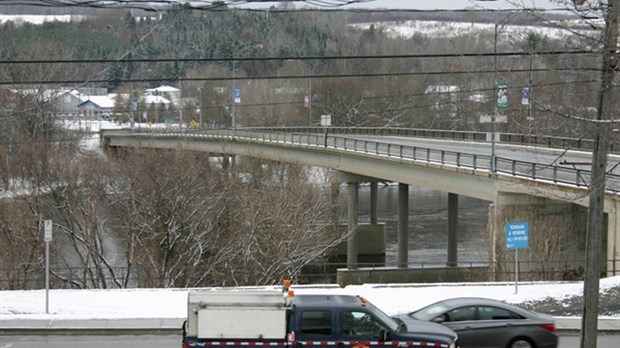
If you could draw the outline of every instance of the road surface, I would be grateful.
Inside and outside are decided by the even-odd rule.
[[[165,334],[163,335],[79,335],[81,336],[67,335],[35,336],[0,336],[0,348],[38,348],[42,347],[51,348],[103,348],[116,347],[139,348],[181,348],[181,335],[175,335]],[[598,348],[616,348],[620,347],[620,332],[609,335],[600,334],[598,338]],[[580,337],[576,334],[561,333],[558,347],[565,348],[579,348]]]

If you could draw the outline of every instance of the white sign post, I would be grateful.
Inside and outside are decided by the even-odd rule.
[[[43,220],[44,230],[45,254],[45,270],[46,268],[45,275],[45,313],[49,315],[49,243],[52,239],[52,220]]]
[[[328,114],[324,114],[326,115],[321,115],[321,120],[320,122],[321,126],[327,127],[331,126],[332,120],[332,116]]]
[[[328,129],[327,127],[330,127],[332,122],[332,116],[328,114],[323,114],[325,115],[321,115],[320,125],[324,127],[325,127],[324,143],[324,147],[327,147]]]

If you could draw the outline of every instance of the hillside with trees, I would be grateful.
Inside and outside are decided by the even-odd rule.
[[[90,86],[107,87],[112,92],[124,93],[168,83],[179,87],[191,102],[188,110],[200,108],[208,119],[221,126],[228,124],[232,84],[243,86],[243,101],[237,108],[239,126],[317,125],[321,114],[332,114],[334,125],[404,127],[480,130],[479,116],[494,110],[494,75],[509,86],[509,122],[503,131],[528,133],[533,129],[546,134],[577,136],[573,126],[563,126],[562,115],[568,112],[585,117],[594,104],[573,95],[587,95],[592,88],[589,76],[598,68],[597,55],[552,53],[591,48],[592,32],[554,38],[526,28],[519,33],[512,32],[508,26],[529,23],[548,26],[553,22],[541,15],[506,13],[469,13],[413,14],[300,11],[273,8],[269,11],[229,10],[221,8],[200,11],[181,5],[158,13],[110,10],[70,23],[57,22],[40,25],[5,23],[0,28],[0,59],[11,61],[28,60],[35,57],[69,63],[0,65],[5,82],[15,81],[27,86],[30,80],[47,86],[75,87],[62,81],[82,81]],[[409,37],[389,35],[376,24],[388,21],[401,22],[412,18],[422,20],[458,20],[465,23],[503,23],[495,40],[492,27],[478,32],[439,36],[418,32]],[[536,104],[531,110],[521,104],[521,90],[530,81]],[[312,94],[312,111],[303,110],[303,94]],[[458,92],[439,92],[435,86],[457,86]],[[498,52],[517,53],[493,60],[494,42]],[[374,23],[363,30],[354,24],[369,22]],[[82,60],[104,59],[105,63],[82,62]]]

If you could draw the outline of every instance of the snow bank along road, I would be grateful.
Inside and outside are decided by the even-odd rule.
[[[53,331],[57,330],[134,331],[145,332],[179,330],[187,314],[186,310],[188,289],[116,289],[112,290],[49,290],[49,314],[45,313],[45,290],[13,291],[0,291],[0,332],[5,334],[16,331],[31,330]],[[515,284],[508,283],[454,283],[432,284],[368,284],[341,288],[336,285],[293,286],[296,293],[313,293],[350,294],[363,296],[391,315],[413,311],[433,302],[447,298],[472,296],[493,298],[515,304],[552,298],[560,302],[565,299],[581,296],[583,289],[583,282],[532,282]],[[612,313],[612,315],[599,317],[599,330],[620,332],[620,313]],[[559,331],[572,331],[579,330],[581,326],[579,317],[555,317]],[[620,288],[620,276],[602,279],[600,285],[601,291]]]

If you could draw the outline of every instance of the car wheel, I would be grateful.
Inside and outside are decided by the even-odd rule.
[[[529,339],[525,338],[516,338],[509,343],[508,348],[535,348],[535,346]]]

